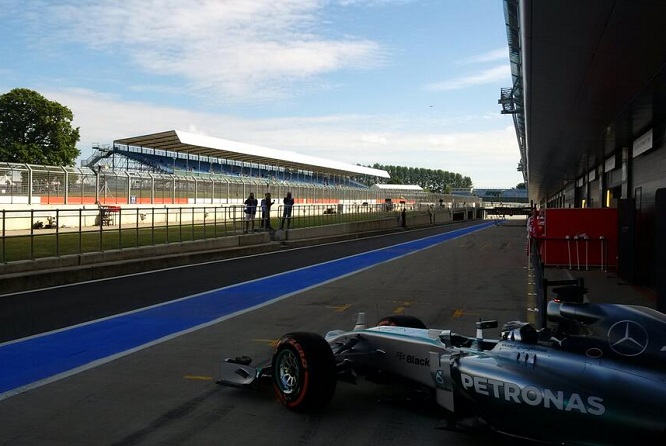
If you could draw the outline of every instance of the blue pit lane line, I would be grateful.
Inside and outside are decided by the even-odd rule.
[[[232,316],[340,278],[388,261],[393,260],[494,225],[494,221],[477,225],[295,270],[248,282],[242,283],[142,309],[47,333],[0,344],[0,400],[117,358],[188,332],[208,326]]]

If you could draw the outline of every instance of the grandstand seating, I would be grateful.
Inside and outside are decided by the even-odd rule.
[[[244,174],[242,167],[232,164],[223,164],[202,159],[169,156],[152,153],[135,151],[116,146],[112,150],[113,154],[119,155],[139,163],[150,171],[169,174],[194,175],[198,176],[211,175],[219,175],[231,177],[247,177],[271,180],[284,180],[294,184],[299,184],[328,187],[343,186],[337,179],[327,178],[309,174],[271,170],[258,167],[254,167]],[[367,189],[366,185],[347,178],[344,182],[344,186],[363,189]]]

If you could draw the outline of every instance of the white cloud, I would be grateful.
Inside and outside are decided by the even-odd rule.
[[[124,54],[145,73],[180,77],[186,80],[186,86],[203,94],[214,94],[226,99],[248,100],[281,96],[297,82],[309,81],[332,71],[351,68],[359,69],[375,67],[383,62],[382,48],[378,43],[365,39],[350,37],[332,39],[324,36],[325,23],[320,16],[327,2],[320,0],[249,0],[235,1],[201,0],[196,2],[153,0],[99,0],[92,3],[71,0],[58,2],[41,1],[31,2],[33,26],[50,28],[49,41],[77,42],[97,51]]]
[[[503,47],[482,54],[474,55],[464,59],[460,60],[459,63],[464,64],[476,64],[488,62],[493,62],[500,61],[508,63],[509,58],[508,47]]]
[[[390,5],[402,5],[412,3],[416,0],[336,0],[340,5],[345,6],[363,6],[370,7]]]
[[[510,67],[508,64],[504,64],[478,72],[474,74],[450,80],[427,84],[423,87],[426,91],[434,91],[455,90],[467,88],[472,86],[486,84],[503,81],[507,82],[511,79]]]
[[[259,119],[244,119],[232,116],[224,116],[134,102],[119,102],[114,97],[81,90],[42,93],[48,98],[65,104],[72,109],[75,117],[74,125],[80,127],[81,135],[80,147],[84,159],[90,156],[92,143],[110,144],[115,139],[174,129],[179,129],[206,135],[352,163],[394,165],[440,169],[471,177],[477,187],[512,187],[522,181],[520,174],[515,170],[519,159],[515,133],[512,125],[488,130],[457,132],[441,132],[441,120],[423,124],[423,131],[403,130],[401,116],[338,115],[298,118],[291,117]]]
[[[385,136],[377,135],[366,135],[361,137],[361,141],[365,143],[377,144],[382,146],[386,146],[388,144],[388,140]]]
[[[363,27],[340,27],[334,20],[351,12],[332,8],[371,8],[403,4],[414,0],[116,0],[30,0],[2,0],[11,6],[4,11],[23,40],[43,47],[33,53],[52,63],[65,61],[80,69],[81,77],[66,78],[70,72],[54,70],[62,79],[51,79],[46,69],[41,77],[26,81],[47,97],[71,107],[81,132],[80,148],[85,158],[90,155],[92,143],[110,144],[114,139],[173,129],[181,129],[202,134],[353,163],[398,165],[443,169],[471,177],[478,187],[508,187],[521,181],[515,167],[520,157],[510,119],[497,111],[448,115],[447,109],[407,107],[394,114],[325,114],[326,104],[317,104],[315,113],[306,108],[284,107],[276,100],[266,108],[234,107],[235,103],[273,100],[297,92],[305,97],[312,89],[339,87],[343,82],[351,82],[344,72],[338,77],[326,75],[347,70],[371,69],[385,65],[387,52],[395,50],[397,65],[401,44],[386,43],[343,33]],[[434,82],[424,88],[434,91],[460,89],[487,83],[511,80],[505,51],[496,50],[447,64],[457,69],[471,70],[496,64],[501,66],[444,82]],[[203,97],[208,110],[222,102],[225,109],[256,117],[248,118],[195,111]],[[53,90],[63,84],[119,90],[118,96],[85,90]],[[283,110],[300,114],[317,113],[308,117],[265,117]],[[366,110],[343,102],[347,98],[342,94],[335,110]],[[104,72],[93,72],[96,63],[102,59]],[[162,104],[182,100],[179,106]],[[86,65],[85,56],[91,57],[94,63]],[[512,131],[504,131],[505,121]],[[134,95],[145,102],[130,99]]]

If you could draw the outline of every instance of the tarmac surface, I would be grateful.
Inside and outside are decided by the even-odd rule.
[[[248,354],[258,363],[270,358],[275,340],[288,331],[326,332],[333,329],[351,329],[360,310],[372,321],[391,314],[410,314],[423,320],[428,327],[447,328],[465,334],[474,334],[474,322],[479,319],[534,320],[535,297],[533,275],[528,265],[524,220],[509,220],[499,225],[482,222],[468,222],[404,231],[383,236],[226,260],[0,297],[0,370],[8,383],[0,391],[1,445],[151,445],[155,444],[306,445],[445,444],[449,445],[522,444],[496,435],[445,430],[442,411],[432,402],[398,388],[360,381],[357,385],[339,383],[332,403],[320,414],[297,414],[282,408],[270,389],[253,391],[215,386],[221,359]],[[546,277],[555,280],[583,277],[590,301],[626,303],[655,307],[655,293],[623,283],[611,271],[546,269]],[[5,378],[14,373],[14,382]]]

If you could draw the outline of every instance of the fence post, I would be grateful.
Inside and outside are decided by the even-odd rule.
[[[6,218],[6,211],[4,208],[2,211],[2,254],[0,257],[0,262],[5,262],[6,258],[6,222],[5,224]]]

